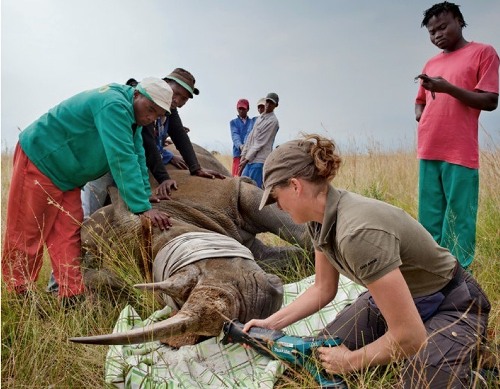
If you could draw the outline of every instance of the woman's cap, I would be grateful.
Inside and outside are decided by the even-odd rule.
[[[172,80],[176,82],[188,91],[190,95],[190,98],[193,98],[193,95],[199,95],[199,90],[195,86],[195,78],[191,73],[184,69],[180,68],[175,68],[169,75],[164,78],[166,80]]]
[[[263,169],[264,192],[259,207],[259,211],[265,206],[276,202],[270,194],[273,188],[276,184],[285,182],[300,172],[306,167],[314,163],[314,160],[310,153],[311,142],[300,140],[293,140],[278,146],[267,158],[264,164]]]
[[[162,108],[166,110],[166,112],[170,113],[170,108],[173,96],[173,92],[170,86],[163,80],[158,78],[152,77],[145,78],[137,85],[136,90]]]

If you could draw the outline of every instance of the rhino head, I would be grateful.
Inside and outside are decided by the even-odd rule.
[[[218,336],[225,320],[237,318],[243,323],[253,318],[265,318],[280,308],[283,297],[283,286],[279,277],[264,272],[252,258],[250,251],[242,246],[234,239],[203,229],[180,220],[172,219],[172,227],[165,231],[153,228],[149,241],[153,262],[152,267],[153,283],[134,285],[139,288],[160,292],[165,303],[171,306],[176,305],[179,309],[175,315],[161,322],[142,328],[121,333],[84,337],[70,338],[71,342],[106,345],[139,343],[157,340],[161,340],[175,347],[195,343],[203,336]],[[98,255],[111,247],[101,247],[113,240],[110,235],[123,237],[139,236],[143,230],[140,217],[129,213],[115,190],[111,192],[114,205],[103,208],[86,221],[82,229],[82,243],[88,252]],[[190,248],[191,239],[185,239],[186,234],[194,234],[203,238],[206,233],[209,244],[214,251],[179,265],[178,261],[199,250],[199,245]],[[227,239],[234,240],[228,244],[236,249],[229,254],[219,255],[217,250],[223,241],[227,250]],[[183,239],[182,249],[172,244]]]

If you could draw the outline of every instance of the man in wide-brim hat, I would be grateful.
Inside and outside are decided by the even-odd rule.
[[[164,145],[167,133],[183,158],[191,174],[194,175],[207,178],[218,178],[223,179],[225,176],[215,171],[202,168],[199,163],[188,135],[185,130],[178,112],[178,109],[184,106],[195,95],[199,95],[199,90],[195,86],[195,77],[188,71],[181,68],[176,68],[170,74],[163,78],[173,90],[173,96],[171,108],[171,114],[167,116],[167,121],[162,125],[166,126],[168,131],[163,131],[164,137],[161,139],[155,139],[155,133],[154,124],[144,127],[143,134],[144,145],[148,159],[148,167],[159,184],[156,193],[159,198],[166,199],[170,198],[171,190],[177,188],[177,183],[171,179],[163,164],[158,148],[157,144]]]

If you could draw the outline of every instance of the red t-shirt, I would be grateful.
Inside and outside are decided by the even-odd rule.
[[[473,168],[479,169],[478,121],[480,110],[469,107],[455,98],[445,93],[436,93],[435,100],[431,98],[431,93],[420,86],[416,99],[416,103],[425,105],[418,127],[418,142],[417,155],[419,159],[438,160]],[[456,86],[469,90],[476,90],[495,93],[499,93],[499,58],[494,48],[489,45],[471,42],[461,49],[448,53],[443,52],[430,59],[426,64],[422,72],[430,77],[440,76]]]

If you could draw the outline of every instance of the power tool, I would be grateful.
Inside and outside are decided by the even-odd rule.
[[[223,330],[224,335],[221,341],[222,344],[233,343],[237,343],[249,345],[259,353],[270,358],[286,361],[306,369],[320,385],[323,388],[347,389],[347,385],[341,377],[337,376],[329,376],[322,369],[314,355],[314,350],[319,347],[333,347],[341,344],[340,338],[327,336],[312,337],[302,336],[291,336],[281,331],[272,330],[259,327],[251,327],[248,333],[243,332],[244,325],[236,319],[223,323]]]

